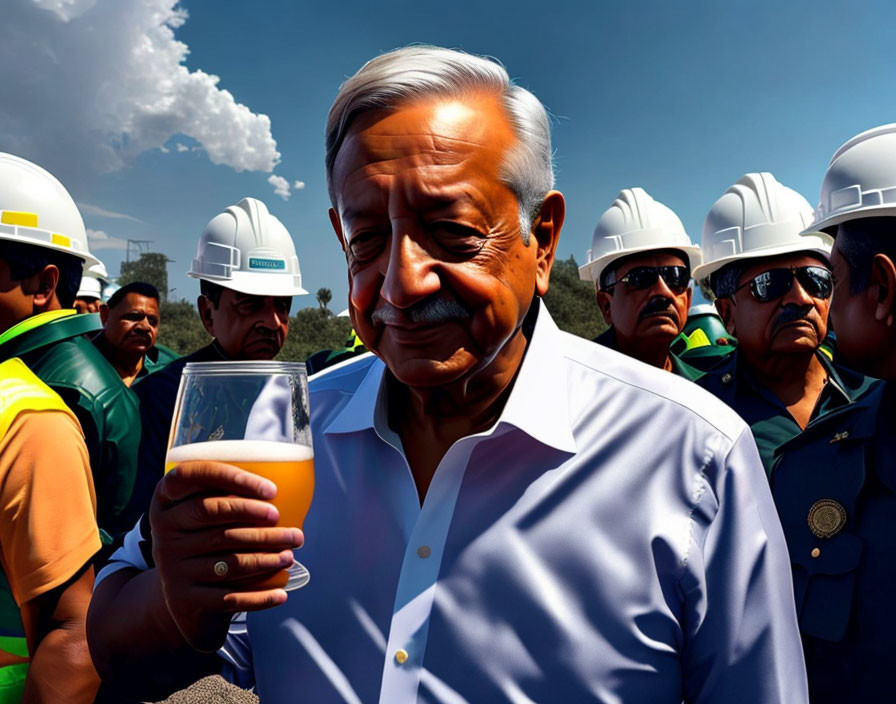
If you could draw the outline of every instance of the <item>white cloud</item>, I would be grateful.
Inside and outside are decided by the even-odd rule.
[[[273,174],[266,180],[274,187],[274,193],[279,196],[284,200],[288,200],[291,195],[290,185],[286,178]]]
[[[191,151],[189,147],[181,143],[177,143],[176,146],[177,152],[184,152]]]
[[[293,187],[296,190],[300,190],[304,189],[306,185],[303,181],[298,180],[294,182]]]
[[[127,250],[127,241],[108,235],[105,231],[99,230],[88,229],[87,228],[88,246],[91,251],[104,250]]]
[[[5,97],[0,103],[0,147],[41,163],[63,180],[83,178],[85,174],[117,170],[132,162],[139,153],[163,147],[175,134],[193,137],[213,162],[241,171],[272,171],[280,157],[267,115],[254,113],[218,84],[220,78],[200,70],[189,71],[183,63],[189,51],[187,45],[175,39],[174,30],[187,21],[187,12],[177,6],[177,0],[6,0],[0,25],[0,81]]]
[[[82,215],[90,215],[114,219],[123,219],[138,222],[144,222],[139,219],[130,215],[123,213],[108,210],[92,204],[82,202],[78,202],[77,205]]]

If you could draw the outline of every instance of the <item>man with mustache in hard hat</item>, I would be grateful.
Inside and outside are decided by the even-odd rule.
[[[769,172],[746,174],[715,203],[704,221],[702,245],[705,262],[693,272],[696,280],[707,280],[716,298],[715,304],[729,333],[738,339],[737,352],[697,382],[733,407],[751,427],[767,472],[771,472],[775,449],[805,428],[813,418],[849,403],[867,388],[869,380],[834,363],[820,348],[827,333],[827,318],[833,286],[829,257],[832,239],[821,231],[801,237],[800,233],[811,223],[812,210],[807,201],[795,191],[780,184]]]

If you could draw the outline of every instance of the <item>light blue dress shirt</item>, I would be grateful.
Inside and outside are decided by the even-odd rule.
[[[789,559],[758,454],[748,428],[729,408],[689,382],[558,330],[542,304],[526,357],[499,421],[491,429],[455,442],[440,462],[422,507],[398,436],[388,427],[383,363],[372,356],[357,358],[312,378],[311,398],[317,486],[299,558],[312,572],[309,586],[291,593],[285,605],[238,619],[222,651],[232,677],[244,686],[254,682],[263,704],[325,703],[590,702],[653,704],[688,702],[795,704],[807,702],[805,673],[793,601]],[[141,564],[136,538],[117,555],[118,564]]]

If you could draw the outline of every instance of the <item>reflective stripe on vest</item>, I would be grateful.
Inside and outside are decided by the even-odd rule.
[[[17,704],[21,701],[27,672],[29,654],[21,616],[5,574],[0,572],[0,659],[0,704]],[[74,415],[58,395],[29,370],[21,360],[14,358],[0,364],[0,439],[3,438],[18,415],[24,412],[56,411],[65,413],[74,419]]]
[[[76,310],[70,309],[49,311],[29,317],[0,334],[0,346],[12,339],[44,324],[63,318],[78,314]]]

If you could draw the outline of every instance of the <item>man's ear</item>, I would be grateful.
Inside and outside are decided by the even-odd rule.
[[[607,325],[612,326],[612,316],[611,312],[612,296],[608,291],[596,290],[596,297],[599,308]]]
[[[734,318],[734,305],[732,300],[727,296],[722,298],[716,298],[714,302],[718,313],[722,320],[729,335],[736,338],[736,328]]]
[[[341,220],[334,208],[330,208],[328,212],[331,224],[338,238],[344,252],[346,252],[346,245]]]
[[[213,337],[215,336],[213,321],[213,307],[212,303],[206,295],[200,295],[197,299],[197,306],[202,324],[208,333]]]
[[[40,271],[35,274],[27,280],[27,285],[23,281],[23,290],[32,295],[32,303],[33,307],[36,312],[43,312],[50,310],[50,306],[56,299],[56,290],[59,280],[59,270],[54,264],[48,264]]]
[[[882,253],[878,253],[874,257],[872,264],[870,286],[877,290],[877,300],[874,313],[875,320],[885,323],[888,327],[893,327],[896,301],[896,266],[890,258]]]
[[[99,310],[99,314],[101,319],[101,323],[105,326],[109,316],[109,306],[105,303],[101,303]]]
[[[565,201],[561,193],[557,191],[549,191],[545,198],[538,215],[532,225],[531,234],[534,238],[537,249],[536,256],[536,290],[540,296],[544,296],[548,289],[551,270],[556,253],[556,248],[565,217]]]

